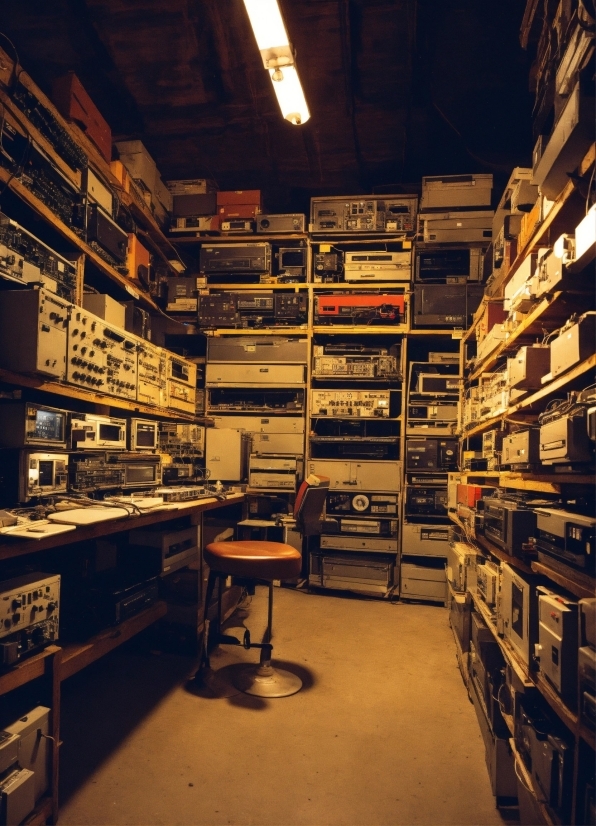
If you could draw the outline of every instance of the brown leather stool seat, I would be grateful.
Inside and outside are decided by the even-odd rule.
[[[300,552],[292,546],[282,543],[266,541],[248,541],[214,542],[204,548],[204,560],[212,571],[225,575],[264,580],[274,580],[295,579],[300,575],[302,560]]]

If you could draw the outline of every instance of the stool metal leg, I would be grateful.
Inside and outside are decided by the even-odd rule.
[[[276,698],[290,696],[298,692],[302,686],[302,682],[298,676],[286,670],[274,668],[271,663],[272,649],[273,586],[272,581],[269,585],[268,602],[268,623],[264,642],[261,648],[260,661],[258,665],[251,665],[244,669],[233,681],[235,686],[245,693],[255,696],[266,698]]]

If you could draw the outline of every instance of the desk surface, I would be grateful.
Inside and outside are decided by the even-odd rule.
[[[165,509],[154,510],[142,515],[136,515],[76,528],[76,530],[39,540],[25,540],[5,535],[0,539],[0,561],[17,557],[120,532],[131,529],[141,528],[187,515],[194,515],[244,501],[244,493],[234,493],[221,500],[213,498],[177,503]]]

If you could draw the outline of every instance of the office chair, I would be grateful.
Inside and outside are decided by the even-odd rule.
[[[291,545],[271,541],[250,540],[214,542],[206,546],[203,553],[204,559],[210,568],[204,610],[204,635],[200,666],[194,677],[195,684],[201,685],[203,668],[210,666],[208,653],[219,644],[242,645],[245,649],[256,648],[261,649],[259,665],[248,665],[233,681],[235,687],[248,694],[269,698],[289,696],[299,691],[302,685],[301,679],[289,671],[273,668],[271,662],[272,652],[273,580],[295,579],[300,575],[302,561],[302,554]],[[242,641],[232,636],[221,633],[221,609],[223,580],[229,576],[268,584],[268,620],[263,643],[251,642],[250,633],[247,628]],[[310,475],[302,484],[297,494],[294,507],[294,516],[298,528],[303,537],[321,534],[321,518],[330,480],[326,477]],[[215,634],[209,627],[207,616],[216,581],[218,581],[218,607]]]

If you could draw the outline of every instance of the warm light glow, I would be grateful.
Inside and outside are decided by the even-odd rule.
[[[244,0],[245,5],[260,52],[281,46],[289,46],[289,40],[277,1],[278,0]]]
[[[305,123],[310,118],[310,114],[295,66],[285,66],[280,70],[269,69],[269,73],[272,78],[272,83],[283,117],[292,123],[297,125]],[[274,81],[273,74],[283,73],[283,79]]]
[[[244,0],[244,2],[264,66],[269,72],[283,117],[295,125],[304,123],[311,117],[294,62],[294,55],[277,0]]]

